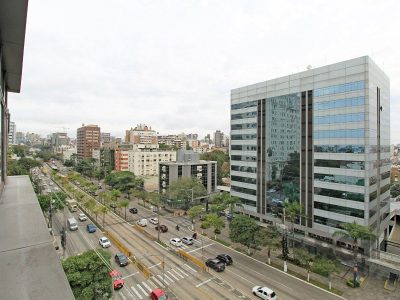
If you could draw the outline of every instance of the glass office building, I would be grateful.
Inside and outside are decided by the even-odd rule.
[[[355,222],[373,228],[383,239],[388,224],[389,208],[390,160],[390,122],[389,79],[368,56],[354,59],[231,90],[231,195],[240,198],[247,212],[256,216],[279,216],[285,202],[300,201],[305,212],[295,220],[305,232],[328,237],[345,222]]]

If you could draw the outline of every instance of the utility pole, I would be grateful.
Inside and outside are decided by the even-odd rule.
[[[49,219],[49,227],[51,231],[52,229],[52,196],[50,192],[49,196],[50,194],[50,204]]]

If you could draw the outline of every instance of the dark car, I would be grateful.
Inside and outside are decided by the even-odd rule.
[[[207,266],[213,269],[217,272],[221,272],[224,271],[225,267],[225,263],[221,261],[218,259],[209,259],[205,262],[206,266]]]
[[[114,209],[118,207],[117,206],[115,203],[110,203],[109,206]]]
[[[226,216],[227,220],[230,221],[234,218],[234,215],[230,213],[227,213]]]
[[[228,265],[232,265],[233,264],[233,260],[232,260],[231,256],[230,256],[226,254],[220,254],[215,258],[223,262],[228,266]]]
[[[86,228],[89,233],[92,233],[96,232],[96,226],[92,224],[87,224]]]
[[[130,214],[131,213],[134,214],[138,213],[138,212],[137,208],[133,208],[135,207],[129,209]]]
[[[165,225],[160,225],[160,231],[163,232],[163,233],[168,231],[168,227]],[[157,230],[159,230],[159,226],[157,225],[155,228],[155,230],[159,231]]]
[[[125,266],[129,264],[129,262],[126,256],[122,253],[117,253],[115,256],[115,262],[121,267]]]

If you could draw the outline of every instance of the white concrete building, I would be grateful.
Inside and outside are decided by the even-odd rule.
[[[159,167],[160,163],[168,162],[172,162],[176,161],[176,151],[166,151],[155,149],[137,149],[133,150],[128,150],[128,170],[136,175],[141,176],[151,176],[158,175]]]

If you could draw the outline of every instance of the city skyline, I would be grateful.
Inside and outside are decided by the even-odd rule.
[[[381,66],[391,79],[392,116],[400,113],[400,105],[396,103],[400,93],[400,70],[396,52],[395,28],[399,25],[395,14],[400,4],[390,0],[377,7],[374,3],[361,1],[324,4],[291,2],[246,4],[239,2],[221,2],[217,4],[195,3],[185,6],[173,1],[171,5],[144,3],[117,3],[111,7],[104,2],[79,3],[79,12],[71,2],[57,3],[44,1],[29,5],[28,29],[25,50],[22,93],[10,95],[10,112],[20,131],[36,132],[44,135],[49,128],[60,129],[65,126],[70,136],[84,122],[97,124],[113,135],[121,136],[123,129],[137,123],[149,123],[161,133],[197,132],[202,136],[217,129],[229,134],[229,95],[231,88],[304,70],[309,65],[316,67],[364,55],[368,55]],[[400,134],[393,130],[400,125],[396,117],[392,117],[392,143],[400,143]],[[87,24],[88,14],[97,16]],[[111,16],[117,16],[112,23],[106,21]],[[376,14],[384,14],[386,18],[375,18]],[[74,14],[73,24],[66,18]],[[41,113],[31,113],[39,108]],[[305,39],[312,43],[301,43]]]

